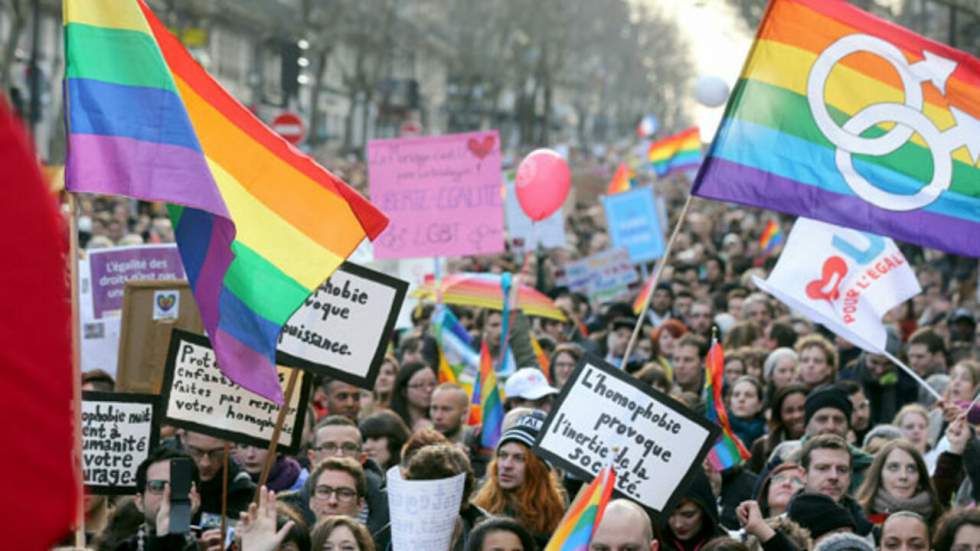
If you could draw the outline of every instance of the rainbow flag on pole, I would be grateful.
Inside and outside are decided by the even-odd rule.
[[[630,190],[635,185],[636,173],[628,164],[624,162],[619,165],[610,182],[606,190],[607,195],[610,195]]]
[[[587,551],[593,535],[601,520],[615,485],[616,476],[613,467],[607,467],[602,469],[596,477],[576,498],[556,528],[544,551]]]
[[[706,361],[706,368],[704,392],[705,412],[708,419],[722,427],[722,432],[713,448],[709,451],[707,459],[714,469],[721,471],[739,464],[750,457],[750,453],[732,430],[729,422],[722,395],[724,379],[724,360],[722,347],[716,340],[709,351]]]
[[[701,143],[699,127],[692,127],[683,131],[658,141],[651,143],[647,153],[648,159],[658,177],[665,177],[671,174],[697,169],[701,162]]]
[[[761,234],[759,240],[759,247],[763,256],[769,256],[784,240],[784,235],[779,224],[773,220],[769,220]]]
[[[168,203],[181,256],[220,368],[231,380],[260,395],[281,403],[282,394],[274,363],[277,342],[282,326],[301,304],[366,237],[375,238],[388,224],[386,217],[342,181],[276,135],[209,76],[141,0],[64,0],[66,59],[66,114],[68,130],[66,185],[70,191],[109,194]]]
[[[485,339],[481,344],[480,367],[480,375],[473,389],[471,399],[470,416],[468,422],[470,426],[482,425],[481,434],[481,447],[488,449],[494,449],[501,436],[504,413],[503,408],[503,403],[498,386],[493,362]]]
[[[472,387],[479,369],[479,354],[473,349],[472,338],[449,308],[441,304],[436,306],[435,310],[432,316],[432,327],[439,355],[438,378],[439,382],[450,382],[459,384],[468,389]]]
[[[697,196],[771,209],[853,228],[967,256],[980,257],[980,167],[980,59],[931,40],[865,12],[847,2],[819,0],[771,0],[717,133],[691,193]]]

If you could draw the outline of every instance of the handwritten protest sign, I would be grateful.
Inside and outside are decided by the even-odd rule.
[[[83,392],[81,417],[83,476],[86,488],[93,494],[126,494],[137,493],[136,470],[139,465],[158,444],[158,397],[153,395],[97,392]]]
[[[567,242],[565,233],[563,209],[559,208],[554,214],[534,224],[521,207],[517,199],[513,173],[509,173],[505,178],[505,218],[509,243],[516,249],[528,251],[536,250],[539,244],[545,248],[552,248],[564,246]]]
[[[399,258],[495,254],[503,251],[500,147],[497,130],[440,136],[369,141],[367,149],[371,199],[390,219],[390,224],[374,243],[375,258]]]
[[[124,287],[127,281],[136,280],[154,281],[159,280],[177,280],[186,278],[176,245],[144,245],[94,250],[88,253],[93,310],[94,318],[102,318],[107,311],[117,311],[122,308]]]
[[[466,475],[463,473],[450,478],[434,480],[403,480],[399,466],[390,468],[387,474],[387,489],[393,549],[424,550],[449,549],[462,498]]]
[[[584,293],[593,301],[601,303],[610,301],[625,300],[630,296],[630,285],[640,280],[627,252],[623,249],[610,249],[582,259],[567,263],[562,271],[557,274],[559,284],[569,287],[572,291]]]
[[[651,187],[641,187],[630,191],[604,196],[602,198],[611,239],[615,247],[626,249],[633,263],[640,263],[654,260],[664,255],[665,243]]]
[[[279,339],[278,351],[282,354],[283,363],[339,379],[364,388],[372,388],[380,367],[408,286],[405,282],[351,263],[345,262],[309,297],[284,326]]]
[[[536,443],[536,451],[562,468],[588,480],[611,462],[617,473],[616,491],[656,511],[663,511],[676,503],[679,493],[702,462],[721,429],[702,417],[697,417],[681,404],[595,357],[585,356],[560,396],[557,406],[546,421]]]
[[[164,422],[179,427],[239,443],[266,447],[271,440],[279,408],[276,404],[245,389],[227,379],[219,369],[208,338],[174,329],[172,335],[164,376],[161,399]],[[283,453],[296,453],[300,444],[311,382],[309,375],[300,370],[297,386],[298,392],[294,391],[287,405],[288,409],[278,444]],[[291,369],[279,366],[280,383],[284,388]]]

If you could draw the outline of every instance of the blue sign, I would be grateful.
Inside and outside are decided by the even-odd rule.
[[[639,263],[651,261],[661,257],[664,253],[665,243],[655,204],[653,193],[651,187],[642,187],[630,191],[604,196],[602,199],[610,235],[615,247],[626,249],[632,262]]]

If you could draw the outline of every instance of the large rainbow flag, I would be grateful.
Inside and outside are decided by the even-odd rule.
[[[772,209],[854,228],[968,256],[980,256],[980,170],[976,165],[980,151],[980,59],[920,36],[841,1],[813,0],[773,0],[769,5],[718,132],[692,190],[695,195]]]
[[[697,169],[701,162],[702,157],[700,132],[698,127],[692,127],[683,131],[650,144],[647,154],[648,159],[658,177],[665,177],[672,174]]]
[[[748,459],[751,455],[744,445],[731,429],[723,399],[724,369],[724,363],[723,350],[721,344],[715,341],[710,349],[706,361],[706,367],[704,393],[705,413],[707,418],[721,427],[722,431],[716,443],[708,453],[707,459],[714,469],[721,471],[739,464],[744,460]]]
[[[606,467],[601,470],[593,481],[578,495],[556,528],[544,551],[587,551],[592,537],[601,521],[607,504],[614,489],[616,476],[613,467]]]
[[[387,226],[387,218],[338,178],[280,138],[221,87],[166,29],[142,0],[65,0],[67,157],[66,186],[71,191],[110,194],[168,203],[181,256],[220,368],[231,380],[262,396],[281,402],[282,394],[274,365],[276,344],[282,325],[366,236],[374,238]]]

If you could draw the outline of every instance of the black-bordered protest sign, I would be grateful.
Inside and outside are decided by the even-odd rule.
[[[719,434],[720,428],[703,417],[694,414],[680,403],[594,356],[585,355],[560,395],[556,405],[542,427],[535,445],[536,453],[581,478],[589,481],[605,466],[611,463],[617,474],[616,491],[659,513],[674,506],[696,470],[702,468],[702,462]]]
[[[116,495],[137,493],[136,474],[137,468],[157,445],[159,436],[159,398],[154,395],[84,391],[82,395],[81,417],[83,477],[85,486],[90,493]]]
[[[163,423],[238,443],[263,447],[267,447],[271,440],[279,411],[279,405],[232,382],[220,371],[210,344],[206,337],[174,329],[172,333],[165,369],[161,397]],[[312,376],[299,369],[296,389],[287,404],[288,410],[279,438],[278,448],[285,453],[296,453],[300,446]],[[292,369],[278,365],[279,380],[285,392],[286,382]]]
[[[372,389],[380,368],[400,310],[406,296],[409,283],[349,262],[344,262],[304,303],[285,324],[279,338],[278,351],[285,365],[300,367],[317,374],[339,379],[362,388]]]

